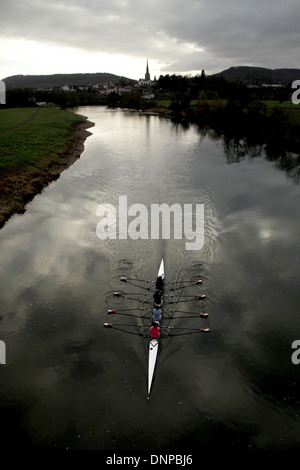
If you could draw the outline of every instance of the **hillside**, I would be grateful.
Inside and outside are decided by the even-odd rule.
[[[87,86],[97,84],[103,84],[109,82],[117,83],[121,79],[131,82],[134,80],[108,73],[80,73],[78,74],[64,74],[42,75],[17,75],[8,77],[3,79],[8,89],[17,88],[32,88],[36,89],[41,88],[50,88],[56,86],[68,85],[77,86]]]
[[[229,81],[237,79],[247,83],[258,83],[260,86],[264,83],[268,84],[273,83],[280,83],[283,85],[290,86],[293,81],[300,79],[300,69],[289,68],[277,69],[270,69],[261,67],[241,66],[231,67],[219,73],[212,75],[215,77],[222,77]]]

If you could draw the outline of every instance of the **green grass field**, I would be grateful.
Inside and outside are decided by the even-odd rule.
[[[22,108],[0,109],[0,175],[11,173],[24,168],[28,169],[33,173],[43,171],[55,164],[60,164],[60,157],[64,154],[71,144],[74,138],[74,130],[76,125],[85,120],[83,118],[69,111],[58,110],[54,107],[44,108]]]
[[[282,102],[276,101],[269,101],[260,101],[267,107],[267,112],[271,114],[272,111],[276,108],[282,109],[287,116],[290,121],[295,124],[300,125],[300,104],[298,105],[293,104],[292,101],[286,101]],[[191,100],[190,105],[191,108],[196,108],[200,104],[205,102],[212,106],[221,105],[226,105],[227,100]],[[164,107],[168,108],[172,102],[171,100],[156,100],[156,107]]]
[[[300,125],[300,105],[296,105],[291,102],[293,101],[285,101],[281,103],[277,101],[263,101],[263,102],[266,106],[268,111],[272,111],[276,107],[282,110],[287,116],[290,121],[295,124]]]

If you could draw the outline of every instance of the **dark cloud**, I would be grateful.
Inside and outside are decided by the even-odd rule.
[[[185,1],[179,0],[92,0],[88,1],[70,0],[53,1],[35,0],[2,0],[1,5],[0,28],[1,36],[7,38],[23,38],[49,44],[74,47],[91,51],[151,58],[162,64],[162,69],[186,72],[203,68],[216,71],[228,66],[246,64],[274,67],[297,67],[299,41],[300,37],[299,28],[300,13],[299,0],[189,0]]]

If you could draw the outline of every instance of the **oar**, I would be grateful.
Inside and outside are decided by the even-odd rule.
[[[201,313],[186,312],[190,314],[189,315],[181,316],[170,316],[166,318],[172,320],[181,319],[185,319],[198,317],[199,318],[208,318],[208,313],[200,312]]]
[[[205,298],[205,295],[203,294],[198,294],[194,296],[191,298],[196,299]],[[182,295],[179,297],[192,297],[189,295]],[[175,295],[172,296],[175,297]]]
[[[195,285],[199,285],[202,284],[202,280],[198,279],[200,280],[190,281],[186,281],[190,283],[187,285],[180,286],[176,287],[173,287],[169,290],[173,291],[182,290],[191,286],[192,282],[194,286]]]
[[[169,329],[170,330],[185,330],[199,332],[208,332],[210,331],[209,328],[204,328],[196,329],[198,328],[181,327],[176,327],[166,326],[165,328]],[[164,326],[161,327],[164,328]]]
[[[197,280],[181,281],[170,281],[166,284],[188,284],[186,283],[193,284],[191,283],[196,284],[201,284],[202,282],[202,280],[200,279],[195,279]]]
[[[147,283],[153,283],[154,281],[144,279],[128,278],[126,276],[122,276],[120,279],[121,282],[127,283],[127,282],[131,284],[133,286],[135,286],[141,289],[145,290],[149,292],[152,288],[152,286],[148,287],[139,284],[139,282],[142,283],[142,282]],[[139,281],[137,282],[132,282],[134,281]]]
[[[144,279],[134,278],[127,277],[125,276],[121,276],[120,280],[121,282],[125,282],[126,283],[128,281],[137,281],[151,283],[157,282],[156,281]]]
[[[208,313],[204,312],[196,312],[184,311],[178,310],[174,310],[171,312],[167,312],[170,313],[183,313],[187,314],[192,315],[191,319],[194,316],[199,316],[205,318],[209,317],[208,316]],[[186,318],[188,317],[183,317],[179,316],[181,317],[176,317],[179,318]],[[174,318],[176,318],[175,316]]]
[[[130,311],[142,310],[146,310],[146,307],[140,307],[138,308],[122,309],[118,310],[114,309],[108,309],[107,312],[108,314],[112,314],[117,313],[117,314],[121,312]]]
[[[110,323],[104,323],[104,327],[109,328],[114,328],[116,330],[124,332],[130,334],[138,336],[143,336],[143,333],[139,333],[131,331],[125,330],[122,328],[117,327],[119,326],[119,325],[115,326],[114,326]],[[126,325],[128,326],[133,326],[135,325]],[[120,325],[121,326],[127,326],[125,325]]]
[[[210,332],[209,328],[192,329],[192,328],[167,327],[167,330],[168,336],[172,337],[186,335],[200,333],[206,333]],[[174,330],[180,330],[185,331],[182,333],[178,333],[172,334],[169,330],[173,331]]]
[[[140,315],[136,314],[124,313],[122,313],[126,311],[127,310],[121,311],[117,311],[113,309],[109,309],[107,312],[108,315],[114,315],[112,314],[127,316],[138,318],[148,318],[149,315]],[[138,310],[136,309],[128,309],[128,311],[133,310]],[[146,310],[145,307],[143,310]],[[141,310],[143,309],[139,309]]]
[[[121,309],[115,310],[117,309],[108,309],[107,313],[116,313],[128,311],[145,310],[146,310],[146,307],[137,307],[135,308]]]
[[[116,297],[124,297],[128,300],[130,300],[139,301],[144,303],[148,301],[147,300],[137,299],[139,298],[129,297],[132,295],[148,297],[149,299],[150,295],[152,298],[152,294],[150,293],[131,293],[117,292],[117,291],[112,294]]]
[[[119,296],[126,295],[124,296],[129,295],[135,295],[148,296],[151,294],[147,293],[143,293],[139,292],[133,293],[132,292],[128,293],[122,292],[116,292],[118,291],[114,292],[114,296],[121,297]]]
[[[147,326],[142,323],[140,323],[136,325],[130,324],[118,324],[115,326],[127,326],[134,327],[139,326],[137,327],[142,327]],[[113,328],[113,324],[111,323],[104,323],[104,327],[109,328]]]
[[[189,300],[192,301],[199,300],[203,300],[206,296],[202,294],[200,294],[193,297],[187,296],[185,297],[189,297]],[[169,303],[174,304],[185,302],[188,300],[185,299],[181,299],[177,300],[172,302],[172,301]],[[172,296],[173,298],[176,296]]]

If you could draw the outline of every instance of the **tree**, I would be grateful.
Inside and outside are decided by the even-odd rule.
[[[113,108],[117,107],[120,103],[120,95],[114,91],[108,95],[107,102],[107,104],[108,106]]]

